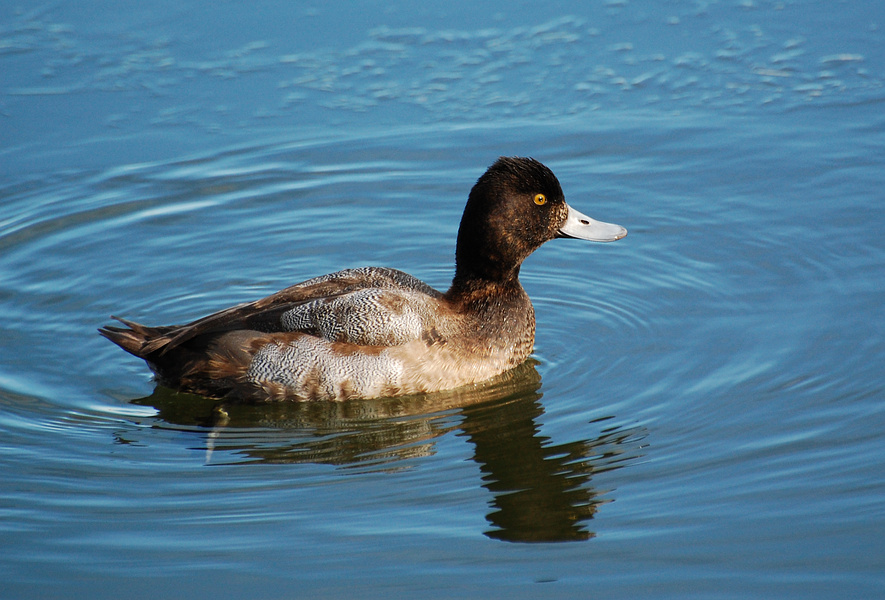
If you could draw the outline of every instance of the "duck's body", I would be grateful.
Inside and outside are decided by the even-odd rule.
[[[472,189],[459,231],[456,255],[456,273],[451,288],[444,294],[402,271],[377,267],[345,270],[306,281],[255,302],[230,308],[183,326],[149,327],[123,320],[125,327],[104,327],[100,333],[131,353],[146,360],[163,385],[209,396],[231,395],[260,400],[337,400],[380,397],[439,391],[486,380],[522,363],[532,351],[535,327],[534,310],[517,277],[522,261],[544,242],[555,237],[573,237],[610,242],[627,234],[621,227],[594,221],[567,206],[553,172],[534,160],[504,158],[495,163]]]

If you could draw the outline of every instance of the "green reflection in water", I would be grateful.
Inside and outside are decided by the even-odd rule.
[[[484,535],[511,542],[546,542],[588,540],[594,535],[585,525],[604,501],[590,483],[593,474],[620,467],[640,456],[638,449],[645,434],[642,429],[613,427],[601,430],[597,438],[556,444],[539,432],[538,420],[543,414],[541,380],[533,359],[485,384],[435,394],[373,400],[261,404],[231,404],[158,387],[152,395],[132,402],[157,409],[158,427],[193,428],[207,433],[207,464],[234,457],[233,463],[320,463],[358,471],[394,471],[411,466],[408,460],[430,455],[438,438],[452,431],[467,438],[475,446],[474,459],[482,470],[482,485],[492,493],[491,511],[486,517],[493,528]]]

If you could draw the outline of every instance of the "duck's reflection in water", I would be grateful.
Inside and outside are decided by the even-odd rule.
[[[475,447],[474,459],[482,471],[482,485],[492,493],[489,537],[513,542],[539,542],[584,540],[594,536],[585,526],[600,505],[612,498],[601,498],[589,483],[594,473],[621,467],[638,457],[644,431],[636,428],[600,429],[596,438],[557,444],[539,433],[537,421],[542,415],[540,376],[532,360],[484,385],[429,395],[367,401],[290,403],[250,405],[230,404],[158,388],[151,396],[132,402],[158,409],[159,426],[194,427],[203,432],[208,428],[207,461],[286,463],[325,463],[358,470],[396,470],[410,466],[407,459],[433,454],[436,440],[452,430],[468,438]]]

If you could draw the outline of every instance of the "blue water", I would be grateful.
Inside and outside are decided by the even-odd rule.
[[[0,598],[335,598],[346,597],[885,598],[885,213],[885,10],[877,3],[743,2],[455,3],[414,6],[404,3],[220,6],[179,2],[4,5],[0,17]],[[521,278],[535,305],[538,329],[534,359],[502,380],[474,389],[427,396],[334,404],[235,406],[155,388],[147,367],[96,335],[111,313],[154,324],[182,322],[328,271],[373,264],[403,269],[442,289],[452,277],[455,233],[469,186],[498,155],[533,155],[557,172],[570,203],[585,214],[628,227],[629,237],[604,246],[557,239],[524,264]]]

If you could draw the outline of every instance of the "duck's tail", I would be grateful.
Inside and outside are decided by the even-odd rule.
[[[176,326],[151,327],[117,317],[113,317],[124,326],[105,326],[98,330],[100,334],[131,354],[146,361],[148,365],[155,374],[158,383],[173,388],[202,395],[218,397],[225,395],[231,389],[231,381],[215,380],[209,372],[210,355],[207,351],[207,346],[210,340],[204,338],[191,341],[183,345],[170,345],[170,341],[182,327]]]
[[[157,382],[168,387],[205,396],[221,397],[239,394],[245,397],[255,394],[245,376],[253,354],[263,345],[272,341],[273,335],[254,331],[223,331],[201,334],[179,343],[181,331],[189,326],[166,326],[152,327],[116,317],[112,317],[124,326],[105,326],[98,330],[100,334],[131,354],[144,360],[155,374]]]
[[[152,355],[164,348],[170,339],[169,334],[179,328],[175,326],[151,327],[117,317],[111,317],[124,325],[126,327],[108,326],[102,327],[98,330],[100,334],[134,356],[150,361]]]

